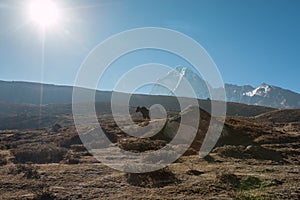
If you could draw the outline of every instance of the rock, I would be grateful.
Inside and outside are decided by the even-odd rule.
[[[61,125],[56,123],[56,124],[52,126],[52,131],[55,132],[59,132],[59,130],[63,127]]]

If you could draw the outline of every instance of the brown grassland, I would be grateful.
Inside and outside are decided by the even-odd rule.
[[[289,111],[275,111],[251,117],[227,117],[221,138],[211,153],[201,160],[197,154],[197,140],[186,154],[167,167],[158,171],[141,174],[129,174],[111,169],[95,159],[84,147],[73,125],[61,123],[52,127],[41,129],[28,129],[0,130],[0,199],[217,199],[244,199],[248,200],[261,199],[300,199],[300,128],[299,109]],[[158,139],[135,140],[130,138],[117,127],[109,114],[101,116],[100,124],[113,143],[126,150],[143,151],[149,151],[154,150],[164,145],[165,141]],[[136,122],[140,124],[145,123],[140,119],[136,115]],[[124,138],[127,138],[128,143],[124,143]],[[70,114],[64,118],[71,118]]]

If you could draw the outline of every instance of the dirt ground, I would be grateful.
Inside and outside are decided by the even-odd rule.
[[[167,177],[163,178],[157,177],[148,180],[148,184],[138,186],[131,182],[125,173],[114,170],[95,161],[92,157],[88,156],[84,158],[86,163],[74,164],[34,164],[29,167],[37,168],[38,177],[26,177],[24,171],[17,174],[12,173],[16,167],[13,163],[0,167],[0,174],[1,185],[0,189],[1,199],[77,199],[300,199],[299,183],[300,177],[300,167],[297,165],[281,165],[268,161],[229,159],[224,159],[212,154],[214,161],[206,161],[195,156],[187,156],[180,158],[177,162],[170,165],[167,170],[173,175],[169,182]],[[252,179],[256,180],[244,183],[244,187],[241,187],[242,180]],[[230,176],[236,177],[235,181],[231,180]],[[147,178],[146,174],[143,179]]]
[[[115,199],[236,199],[245,200],[260,199],[300,199],[300,127],[298,121],[290,122],[262,121],[262,115],[259,120],[255,118],[241,119],[228,118],[221,138],[215,149],[205,158],[201,159],[196,155],[182,156],[175,162],[163,169],[155,172],[140,174],[127,174],[110,168],[102,164],[87,152],[80,140],[74,127],[61,125],[54,125],[55,129],[15,130],[0,130],[0,199]],[[107,135],[116,145],[129,150],[150,150],[164,144],[161,140],[144,140],[140,142],[129,138],[121,131],[111,119],[100,122]],[[128,140],[130,143],[124,143],[124,138]]]

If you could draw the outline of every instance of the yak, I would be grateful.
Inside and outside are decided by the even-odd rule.
[[[143,107],[138,106],[136,110],[136,112],[141,112],[143,116],[144,119],[149,119],[150,120],[149,112],[149,108],[148,110],[147,108],[143,106]]]

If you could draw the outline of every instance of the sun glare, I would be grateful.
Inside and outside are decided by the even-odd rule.
[[[42,28],[47,28],[57,24],[59,21],[61,17],[61,15],[60,11],[57,6],[53,1],[49,0],[34,0],[30,3],[29,10],[30,19]]]

